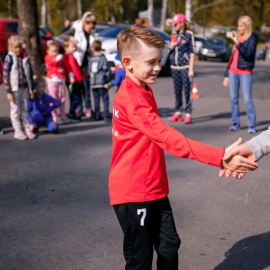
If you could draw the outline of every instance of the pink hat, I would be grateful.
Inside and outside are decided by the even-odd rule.
[[[185,22],[186,20],[186,18],[184,14],[179,14],[181,13],[177,14],[176,14],[170,22],[170,24],[176,25],[177,24],[181,22]]]

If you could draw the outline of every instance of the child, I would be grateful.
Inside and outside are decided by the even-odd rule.
[[[21,54],[22,50],[22,39],[18,36],[11,36],[8,40],[8,45],[9,51],[6,57],[4,63],[4,80],[5,88],[7,92],[7,99],[10,103],[10,116],[13,127],[15,131],[13,137],[19,140],[33,139],[37,136],[29,129],[29,125],[27,117],[27,105],[29,94],[29,89],[32,94],[32,72],[28,56],[23,58]],[[24,129],[24,133],[22,130],[22,125]]]
[[[48,131],[52,133],[54,132],[58,132],[58,125],[53,121],[51,113],[54,109],[59,107],[60,106],[60,102],[45,93],[46,83],[45,79],[41,77],[37,77],[35,80],[34,85],[35,86],[34,97],[33,99],[28,101],[28,118],[30,125],[30,130],[34,131],[34,130],[39,128],[41,125],[45,125],[47,127]]]
[[[107,89],[111,88],[113,86],[117,86],[116,92],[117,92],[121,83],[125,78],[125,75],[126,73],[120,60],[118,52],[115,57],[116,60],[118,61],[117,70],[116,69],[114,80],[110,82],[109,83],[104,85],[104,88]]]
[[[98,121],[103,119],[100,112],[100,96],[103,100],[104,112],[104,122],[110,122],[109,107],[109,97],[108,90],[103,87],[110,79],[111,72],[110,71],[110,67],[108,62],[105,57],[101,52],[101,43],[99,40],[95,40],[92,44],[91,50],[93,54],[89,59],[89,66],[90,84],[93,91],[94,100],[95,106],[95,120]]]
[[[47,72],[46,76],[47,80],[48,92],[51,97],[60,101],[60,112],[59,117],[57,113],[57,109],[52,110],[52,116],[55,123],[62,124],[70,122],[65,115],[65,97],[66,93],[65,92],[66,88],[65,81],[65,73],[68,68],[63,59],[63,55],[59,54],[59,48],[57,44],[53,41],[49,41],[47,44],[47,55],[45,56],[45,60]]]
[[[181,158],[194,159],[207,164],[219,167],[222,165],[234,171],[237,163],[242,165],[242,171],[246,167],[256,169],[256,163],[239,156],[229,162],[221,161],[226,149],[208,146],[193,140],[185,138],[182,134],[164,123],[158,115],[158,110],[152,90],[148,85],[154,83],[161,68],[162,53],[165,43],[160,37],[147,27],[140,25],[133,25],[118,34],[117,41],[117,49],[126,72],[126,78],[122,83],[114,100],[113,113],[113,126],[112,130],[113,138],[112,156],[109,181],[110,204],[113,206],[124,234],[124,254],[126,261],[126,269],[151,269],[154,247],[157,252],[157,269],[178,269],[178,249],[180,245],[180,239],[177,233],[169,200],[167,196],[169,191],[164,152],[165,150],[172,154]]]
[[[81,98],[81,84],[83,80],[81,69],[78,64],[73,54],[76,50],[76,47],[70,38],[69,40],[65,41],[64,44],[64,48],[66,53],[64,56],[66,62],[69,69],[66,73],[66,80],[67,88],[69,89],[70,101],[70,109],[69,113],[68,118],[70,122],[79,122],[81,118],[76,116],[76,108],[82,103]]]

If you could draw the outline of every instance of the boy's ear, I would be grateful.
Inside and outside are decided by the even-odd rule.
[[[125,68],[129,70],[133,68],[132,67],[131,58],[127,56],[124,56],[122,59],[122,63]]]

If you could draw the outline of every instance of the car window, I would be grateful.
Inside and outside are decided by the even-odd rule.
[[[206,42],[206,40],[202,38],[198,37],[195,36],[195,41],[198,41],[204,43]]]
[[[166,41],[170,41],[170,37],[166,32],[162,32],[162,31],[155,28],[156,29],[153,29],[155,33],[159,35],[160,37]]]
[[[207,43],[213,45],[213,44],[216,45],[225,45],[226,43],[226,41],[222,39],[213,38],[209,38],[211,39],[208,39]]]
[[[99,35],[99,37],[110,38],[116,38],[118,34],[119,33],[124,29],[125,29],[130,26],[129,25],[125,26],[125,25],[121,26],[113,26],[106,29],[102,31]]]
[[[16,22],[9,22],[11,23],[7,23],[7,25],[6,25],[9,31],[13,32],[14,33],[18,33],[18,23]]]

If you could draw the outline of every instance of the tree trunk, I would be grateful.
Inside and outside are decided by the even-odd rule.
[[[192,18],[191,17],[191,13],[192,5],[191,0],[186,0],[185,3],[185,12],[186,20],[191,23]]]
[[[82,15],[82,9],[81,0],[77,0],[77,7],[78,15],[78,19],[81,19]]]
[[[8,8],[9,18],[12,18],[13,17],[12,10],[12,0],[8,0],[7,5],[8,3]]]
[[[47,0],[42,0],[41,13],[41,24],[46,27],[47,25]]]
[[[153,27],[153,0],[148,0],[148,25],[149,27]]]
[[[43,64],[43,57],[42,57],[40,41],[38,31],[38,20],[37,7],[36,0],[17,0],[17,4],[19,23],[19,35],[25,40],[30,58],[31,65],[33,70],[34,74],[40,74],[44,72],[42,62]]]
[[[160,29],[163,30],[164,30],[165,23],[167,11],[168,0],[163,0],[162,3],[162,11],[161,18]]]

